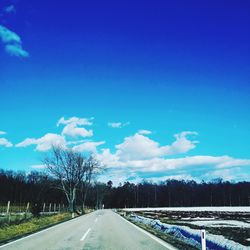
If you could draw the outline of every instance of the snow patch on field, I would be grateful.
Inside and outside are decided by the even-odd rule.
[[[174,211],[199,212],[249,212],[250,214],[250,206],[246,207],[247,206],[241,207],[167,207],[149,208],[151,207],[145,208],[126,208],[122,210],[134,212],[143,211]]]
[[[186,220],[198,221],[197,220],[205,221],[207,220],[211,221],[209,220],[214,220],[217,218],[211,217],[185,217],[180,219],[185,221]]]
[[[231,220],[215,220],[217,221],[209,220],[205,220],[203,221],[190,221],[186,223],[188,223],[199,226],[214,227],[239,227],[250,228],[250,223],[242,222],[243,221]]]
[[[175,225],[159,222],[161,221],[157,220],[140,216],[133,214],[129,216],[133,221],[140,222],[149,225],[153,228],[160,231],[171,235],[185,242],[194,246],[200,247],[200,235],[201,231],[196,229],[192,229],[186,226]],[[207,232],[206,237],[207,245],[207,249],[212,250],[216,249],[221,250],[241,250],[250,249],[250,247],[247,247],[228,239],[221,235],[214,235]]]

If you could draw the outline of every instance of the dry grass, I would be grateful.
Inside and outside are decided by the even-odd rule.
[[[8,241],[12,239],[18,238],[25,235],[35,232],[48,227],[67,220],[71,219],[71,214],[67,213],[64,213],[55,215],[48,216],[44,216],[37,218],[30,219],[28,222],[24,222],[17,225],[12,225],[8,226],[8,225],[3,226],[0,230],[0,242],[3,243]]]

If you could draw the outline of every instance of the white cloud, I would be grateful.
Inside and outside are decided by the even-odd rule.
[[[94,119],[92,118],[84,118],[72,117],[68,119],[66,119],[63,117],[61,117],[57,123],[57,127],[58,126],[61,124],[67,125],[68,124],[83,125],[88,125],[88,126],[93,124],[92,120]]]
[[[0,135],[3,135],[7,133],[3,131],[0,131]]]
[[[116,128],[121,128],[122,127],[122,123],[120,122],[109,122],[108,125],[109,127]]]
[[[147,160],[128,161],[127,160],[126,165],[137,169],[138,171],[155,172],[170,170],[184,169],[194,167],[194,168],[199,166],[212,167],[216,168],[223,164],[227,165],[230,161],[230,167],[249,166],[250,166],[250,160],[239,159],[235,159],[231,157],[227,156],[217,156],[219,157],[211,156],[189,156],[191,157],[175,158],[173,159],[155,158]]]
[[[250,160],[246,159],[235,159],[228,156],[224,156],[225,161],[224,161],[217,165],[217,167],[218,169],[227,168],[238,166],[249,166],[250,164]]]
[[[102,175],[98,176],[98,181],[103,182],[101,183],[106,183],[110,180],[111,180],[114,186],[118,186],[121,183],[123,183],[128,180],[129,176],[130,175],[126,172],[121,170],[113,170],[109,172],[105,172],[105,174],[100,174]]]
[[[116,153],[118,157],[122,160],[135,160],[148,159],[152,158],[178,154],[187,152],[195,147],[196,141],[189,140],[186,136],[191,135],[196,135],[196,132],[186,131],[175,135],[176,140],[170,145],[160,146],[158,142],[152,140],[146,136],[142,134],[136,133],[135,135],[125,138],[123,143],[116,145],[117,152]]]
[[[203,176],[206,178],[212,180],[212,179],[221,178],[226,181],[239,180],[237,181],[249,180],[250,176],[250,174],[244,173],[240,167],[236,167],[232,169],[221,169],[210,171]]]
[[[109,122],[108,125],[109,127],[116,128],[121,128],[130,124],[129,122],[124,123],[120,122]]]
[[[16,9],[14,5],[10,5],[6,7],[5,6],[4,11],[6,13],[15,13],[16,11]]]
[[[172,179],[179,180],[192,180],[196,179],[194,178],[189,174],[178,174],[174,175],[168,175],[157,177],[152,177],[144,178],[145,180],[155,182],[153,183],[158,183],[164,181]]]
[[[230,168],[235,169],[246,166],[250,166],[250,160],[246,159],[237,159],[227,156],[208,156],[204,155],[184,157],[180,158],[166,159],[162,157],[153,157],[149,159],[130,159],[120,158],[116,151],[113,155],[109,149],[103,149],[101,153],[97,155],[98,160],[109,169],[115,172],[119,171],[123,171],[129,173],[130,175],[134,173],[137,177],[135,178],[141,178],[145,173],[149,173],[152,177],[150,179],[154,178],[154,174],[161,173],[161,174],[169,171],[172,173],[176,173],[185,171],[185,174],[178,174],[178,176],[175,174],[162,177],[163,178],[177,178],[179,177],[183,179],[198,179],[198,177],[192,178],[191,173],[194,171],[205,171],[214,170],[216,174],[220,168]]]
[[[106,180],[110,179],[114,182],[114,177],[116,182],[122,182],[127,180],[134,182],[144,179],[155,181],[165,180],[170,178],[181,179],[194,179],[215,177],[220,175],[226,179],[233,178],[233,170],[242,169],[245,167],[250,167],[250,160],[235,158],[226,155],[222,156],[215,156],[201,155],[181,157],[179,154],[186,153],[195,148],[199,141],[193,139],[199,133],[191,131],[185,131],[174,135],[175,140],[168,145],[160,145],[160,143],[148,137],[152,132],[148,130],[140,130],[132,136],[125,137],[122,143],[115,146],[114,153],[108,148],[99,150],[99,146],[103,145],[106,141],[92,141],[80,138],[94,135],[92,130],[87,130],[82,126],[91,126],[93,118],[84,118],[72,117],[68,119],[61,117],[57,123],[57,126],[63,125],[64,126],[61,134],[48,133],[40,138],[28,138],[16,145],[16,147],[26,147],[30,145],[36,145],[36,150],[41,151],[46,151],[51,149],[52,145],[64,147],[70,147],[74,150],[80,152],[90,152],[95,154],[101,165],[106,166],[108,170],[107,176],[102,178]],[[4,138],[0,138],[0,145],[9,146],[13,145]],[[247,175],[239,172],[237,178],[247,178]],[[43,168],[40,164],[32,168]],[[0,131],[0,134],[4,134],[4,131]],[[192,172],[196,178],[192,178]],[[75,138],[70,138],[66,136],[77,137]],[[67,137],[72,140],[66,141]]]
[[[14,146],[19,147],[25,147],[35,144],[37,144],[37,139],[33,138],[26,138],[26,139],[19,143]]]
[[[8,147],[12,147],[14,145],[12,143],[5,138],[0,138],[0,146]]]
[[[16,34],[16,33],[1,25],[0,26],[0,38],[2,41],[5,47],[5,51],[9,54],[13,56],[24,57],[28,57],[29,55],[29,53],[22,48],[22,42],[20,36]]]
[[[84,139],[83,140],[79,140],[67,141],[67,145],[77,145],[88,141]]]
[[[138,133],[139,134],[143,135],[147,135],[152,134],[152,132],[148,130],[139,130]]]
[[[9,44],[5,46],[5,51],[9,54],[13,56],[22,57],[28,57],[29,55],[29,53],[23,49],[21,45],[19,44]]]
[[[125,164],[123,164],[120,160],[119,162],[119,158],[116,154],[112,154],[109,149],[105,148],[107,149],[102,149],[102,153],[96,155],[97,159],[103,164],[101,165],[105,165],[107,168],[114,167],[119,167],[123,165],[125,166]]]
[[[14,32],[1,25],[0,26],[0,37],[3,43],[15,43],[19,44],[21,43],[21,39],[20,36],[19,36]]]
[[[85,142],[79,145],[75,146],[72,148],[74,151],[83,152],[89,152],[96,153],[97,151],[96,147],[104,144],[105,142],[106,141],[94,142],[88,141],[90,142]]]
[[[156,142],[143,135],[136,133],[135,135],[128,137],[125,138],[123,143],[116,145],[116,149],[117,149],[116,155],[122,160],[136,160],[149,158],[156,157],[162,155],[163,148],[158,145],[160,144]]]
[[[198,133],[193,131],[185,131],[175,135],[176,141],[172,143],[172,145],[166,150],[167,155],[171,155],[185,153],[195,148],[197,143],[199,143],[199,141],[195,141],[193,140],[187,139],[187,136],[191,136],[194,135],[194,136],[198,135]]]
[[[37,165],[32,165],[31,168],[36,169],[44,169],[48,166],[40,164],[39,164]]]
[[[99,177],[98,175],[98,181],[105,183],[106,183],[110,180],[111,180],[114,186],[118,186],[119,184],[129,180],[129,182],[133,183],[137,183],[143,179],[139,177],[135,174],[135,173],[127,171],[125,169],[113,168],[115,169],[110,169],[103,174],[102,173]]]
[[[15,145],[17,147],[26,147],[32,145],[36,145],[36,150],[41,151],[46,151],[51,149],[53,145],[54,146],[57,146],[66,147],[66,142],[64,137],[60,135],[51,133],[48,133],[42,137],[37,139],[33,138],[27,138],[23,141]]]
[[[79,137],[77,136],[84,137],[89,137],[93,136],[93,130],[88,130],[83,127],[78,127],[81,126],[89,126],[93,124],[91,120],[93,120],[93,118],[89,119],[88,118],[84,118],[72,117],[67,120],[63,119],[65,118],[64,117],[60,118],[56,125],[58,126],[61,124],[65,125],[64,129],[63,127],[62,135],[65,135],[73,137]]]
[[[177,179],[194,180],[198,181],[204,178],[209,180],[220,177],[226,180],[245,180],[249,179],[250,175],[243,172],[241,167],[250,166],[250,160],[242,159],[237,159],[227,156],[194,156],[170,159],[156,158],[141,160],[134,160],[122,161],[116,155],[111,153],[109,149],[103,149],[101,154],[97,155],[99,161],[103,163],[107,168],[108,172],[106,176],[100,178],[107,180],[110,179],[117,184],[128,180],[135,183],[140,181],[143,179],[154,182],[163,181],[167,179]],[[191,176],[193,171],[203,172],[204,174],[195,177]],[[229,165],[230,169],[216,169],[221,165]],[[173,174],[166,175],[162,174],[168,172]],[[146,172],[150,177],[145,177]],[[161,175],[158,177],[154,176],[156,175]]]
[[[84,128],[75,127],[77,126],[74,124],[69,124],[65,126],[62,132],[63,135],[67,135],[73,137],[81,136],[82,137],[89,137],[93,136],[93,130],[88,130]]]

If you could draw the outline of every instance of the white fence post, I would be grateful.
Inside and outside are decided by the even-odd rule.
[[[25,213],[27,214],[29,210],[29,207],[30,203],[28,201],[26,208],[26,212]]]
[[[45,212],[46,204],[47,203],[43,203],[43,214]]]
[[[202,250],[206,250],[206,234],[205,230],[201,230],[201,242]]]
[[[10,206],[10,201],[8,201],[7,206],[6,214],[8,215],[9,214]]]
[[[8,200],[6,213],[8,217],[8,223],[12,222],[11,221],[10,207],[10,200],[9,202]]]

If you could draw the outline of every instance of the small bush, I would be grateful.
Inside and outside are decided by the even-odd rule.
[[[42,210],[42,206],[41,203],[36,203],[32,205],[31,208],[31,213],[32,213],[34,217],[39,217]]]

